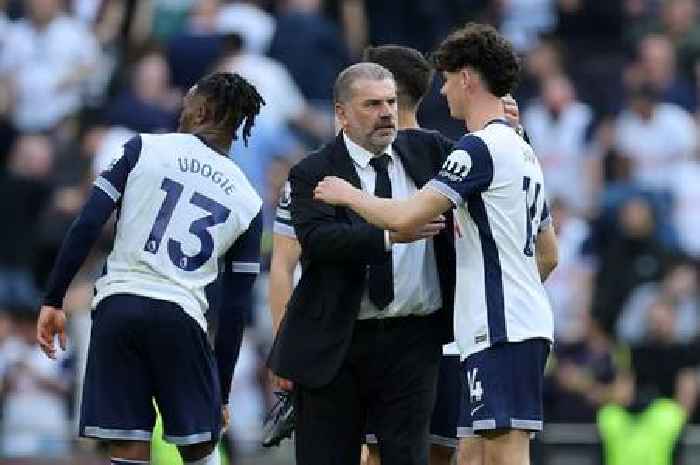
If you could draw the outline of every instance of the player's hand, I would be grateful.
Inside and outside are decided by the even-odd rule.
[[[230,425],[230,413],[227,404],[223,404],[222,407],[222,427],[221,429],[222,433],[227,431]]]
[[[390,231],[389,235],[391,243],[408,243],[424,239],[430,238],[440,233],[445,227],[445,217],[441,215],[439,217],[413,231],[407,232]]]
[[[504,107],[505,117],[507,121],[511,127],[516,128],[520,126],[519,113],[519,109],[517,103],[513,97],[509,93],[501,98]]]
[[[274,390],[292,391],[294,387],[294,383],[290,380],[285,379],[280,377],[275,374],[269,369],[269,378]]]
[[[65,351],[67,342],[67,337],[65,332],[66,316],[64,310],[48,305],[43,305],[41,309],[37,324],[37,340],[43,352],[51,359],[56,359],[56,349],[54,345],[55,336],[58,335],[60,348]]]
[[[356,189],[348,182],[340,178],[333,176],[327,176],[319,182],[314,190],[314,198],[316,199],[332,205],[339,205],[343,206],[348,204],[353,194]]]

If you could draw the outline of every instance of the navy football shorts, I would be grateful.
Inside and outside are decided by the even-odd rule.
[[[460,363],[458,355],[442,355],[440,362],[436,398],[430,425],[430,443],[453,448],[457,448],[457,429],[461,408],[463,385],[460,373]],[[377,444],[377,438],[372,432],[371,418],[368,422],[368,431],[365,435],[365,444]]]
[[[461,413],[458,430],[458,437],[469,437],[484,431],[506,429],[514,429],[534,432],[542,430],[543,423],[542,406],[542,397],[544,370],[551,344],[547,339],[530,339],[525,341],[499,344],[471,355],[462,362],[463,381],[465,386]]]
[[[163,419],[165,440],[176,445],[189,445],[219,439],[221,427],[222,403],[216,361],[206,335],[197,322],[174,303],[133,295],[120,294],[107,297],[99,303],[92,316],[92,326],[81,408],[80,436],[112,440],[130,440],[149,441],[155,422],[154,398],[157,403]]]

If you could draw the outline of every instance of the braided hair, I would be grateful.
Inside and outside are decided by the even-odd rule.
[[[237,131],[243,122],[243,137],[246,147],[251,130],[255,123],[255,119],[265,102],[254,86],[236,73],[222,72],[217,72],[202,78],[197,84],[197,93],[204,95],[212,106],[214,122],[218,126],[231,127],[233,131],[233,139],[238,140]]]

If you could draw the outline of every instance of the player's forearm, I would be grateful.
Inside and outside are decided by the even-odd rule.
[[[84,262],[90,251],[100,235],[103,227],[114,209],[114,202],[104,192],[97,188],[93,188],[90,196],[77,219],[72,224],[63,243],[48,281],[46,294],[44,298],[44,304],[62,308],[64,296],[70,284]]]
[[[545,282],[551,273],[556,267],[557,262],[549,259],[541,258],[538,255],[537,262],[538,270],[540,275],[541,281]]]
[[[452,207],[449,199],[429,189],[421,189],[418,193],[407,199],[403,200],[377,198],[356,188],[349,199],[348,206],[369,222],[383,229],[405,233],[410,233],[425,225]]]
[[[271,266],[269,281],[269,304],[271,313],[273,329],[273,335],[276,335],[277,331],[286,311],[286,306],[293,289],[293,267],[291,271],[286,267],[282,269],[277,269],[282,267],[276,267],[273,257],[273,263]]]
[[[406,211],[408,206],[406,201],[379,198],[369,194],[356,188],[349,199],[347,206],[353,210],[367,221],[381,229],[399,231],[407,227],[407,220]]]
[[[225,300],[220,312],[215,342],[215,355],[218,369],[222,399],[225,405],[228,401],[235,365],[238,358],[244,330],[244,320],[243,316],[251,310],[253,303],[253,286],[256,278],[256,274],[236,273],[229,281],[226,291]]]
[[[543,283],[556,267],[558,263],[558,248],[553,226],[550,226],[538,234],[536,246],[536,260],[541,280]]]

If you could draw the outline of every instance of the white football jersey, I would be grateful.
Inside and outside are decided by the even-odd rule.
[[[237,238],[246,231],[261,208],[262,201],[241,171],[232,160],[206,145],[203,139],[189,134],[143,135],[126,144],[122,153],[94,183],[117,202],[118,217],[113,249],[107,260],[105,273],[96,283],[95,305],[107,296],[119,293],[130,293],[177,303],[207,331],[205,313],[209,307],[204,288],[217,278],[223,258]],[[225,263],[235,271],[256,272],[237,268],[259,264]]]
[[[436,177],[427,185],[450,199],[455,206],[456,287],[455,302],[455,337],[462,359],[497,343],[521,341],[532,338],[553,339],[553,319],[550,305],[537,268],[535,252],[536,234],[551,222],[545,199],[542,170],[532,148],[503,121],[494,120],[481,130],[462,137]]]

